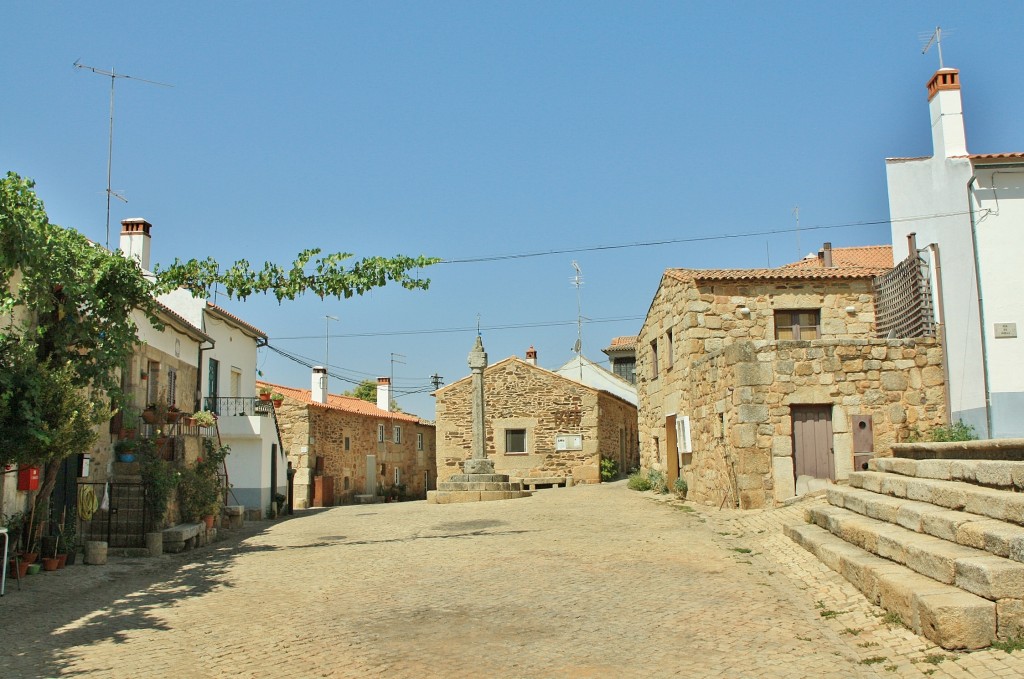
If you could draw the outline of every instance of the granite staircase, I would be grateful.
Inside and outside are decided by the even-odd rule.
[[[971,459],[927,459],[881,458],[872,460],[870,470],[851,473],[848,486],[831,486],[827,493],[828,503],[806,511],[807,524],[786,527],[785,534],[855,585],[871,601],[898,616],[907,627],[946,649],[978,649],[997,641],[1024,637],[1024,492],[1024,462]]]

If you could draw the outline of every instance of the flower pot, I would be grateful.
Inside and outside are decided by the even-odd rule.
[[[54,557],[50,557],[42,559],[42,564],[43,570],[48,571],[56,571],[59,566],[59,559]]]
[[[124,463],[130,463],[135,461],[135,454],[126,452],[118,452],[117,455],[118,461]]]
[[[26,577],[29,564],[22,560],[16,561],[12,558],[9,563],[9,577],[20,579]]]
[[[213,528],[214,520],[214,515],[208,515],[203,517],[203,520],[205,523],[207,531],[211,530]]]
[[[197,422],[195,418],[193,417],[187,417],[185,420],[185,425],[188,427],[193,427],[197,426]]]
[[[33,564],[28,564],[27,573],[29,575],[34,575],[39,573],[41,569],[41,564],[35,563],[31,563]]]
[[[58,554],[57,556],[58,564],[57,568],[62,569],[66,567],[67,562],[68,558],[68,554]]]
[[[275,408],[280,408],[283,402],[283,399],[277,399],[272,401]]]
[[[38,556],[38,552],[22,552],[20,558],[22,562],[29,564],[33,564],[37,560]]]
[[[144,410],[142,413],[142,419],[148,424],[157,424],[157,415],[155,410]]]
[[[76,562],[77,554],[77,550],[68,552],[65,556],[66,558],[66,565],[74,565]]]
[[[262,401],[269,401],[270,399],[270,394],[268,393],[260,393],[258,398]]]
[[[167,423],[176,423],[181,418],[182,414],[180,411],[168,411],[166,417]]]

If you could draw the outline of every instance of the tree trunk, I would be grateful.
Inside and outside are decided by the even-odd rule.
[[[58,474],[63,460],[50,460],[45,463],[40,488],[36,496],[34,504],[35,526],[30,527],[33,532],[38,525],[49,521],[49,502],[54,488],[56,484]],[[33,537],[30,533],[30,544]],[[43,532],[40,533],[37,538],[42,536]]]

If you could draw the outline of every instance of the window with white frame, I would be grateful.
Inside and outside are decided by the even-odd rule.
[[[350,437],[346,436],[345,438],[344,436],[344,450],[349,452],[350,448]]]
[[[399,445],[402,441],[401,431],[401,427],[396,424],[393,428],[393,442]]]
[[[505,429],[505,454],[527,454],[527,434],[526,429]]]
[[[424,440],[423,433],[417,433],[417,442],[416,447],[417,451],[422,451],[424,448]]]
[[[385,434],[386,430],[384,424],[378,424],[378,442],[385,442]]]

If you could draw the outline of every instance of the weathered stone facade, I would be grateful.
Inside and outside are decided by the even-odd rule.
[[[437,475],[435,463],[436,439],[434,426],[413,415],[379,410],[372,404],[348,397],[331,395],[327,405],[310,402],[310,391],[275,386],[286,397],[276,414],[286,455],[296,471],[294,492],[296,507],[307,507],[312,497],[317,471],[317,457],[322,458],[322,474],[331,480],[333,495],[324,503],[330,505],[352,502],[356,495],[372,494],[372,486],[388,488],[397,483],[405,486],[406,497],[425,500],[427,490],[433,488]],[[374,483],[368,482],[368,456],[374,456]],[[395,428],[400,428],[400,442],[395,441]],[[380,425],[384,426],[384,441],[380,440]]]
[[[719,271],[710,272],[670,270],[664,277],[640,335],[637,367],[642,467],[665,471],[671,481],[681,474],[688,484],[690,497],[696,501],[752,508],[776,503],[796,495],[792,406],[818,405],[829,415],[835,479],[844,479],[853,470],[854,450],[850,416],[870,416],[874,452],[906,438],[913,429],[925,429],[946,421],[942,348],[932,339],[870,339],[875,320],[870,270],[848,269],[801,270]],[[776,340],[775,311],[816,310],[820,316],[813,340]],[[674,446],[677,432],[666,429],[670,417],[689,416],[691,452],[681,454],[681,467]]]
[[[572,477],[574,483],[598,483],[600,479],[600,460],[602,456],[616,460],[621,471],[637,465],[636,408],[621,399],[525,362],[514,356],[485,368],[484,377],[486,423],[485,444],[488,457],[493,460],[496,472],[506,474],[514,479]],[[471,384],[468,377],[436,391],[436,423],[438,430],[437,465],[439,482],[461,472],[461,464],[471,455]],[[525,452],[506,451],[506,430],[525,430]],[[556,438],[560,435],[582,435],[581,449],[556,450]]]

